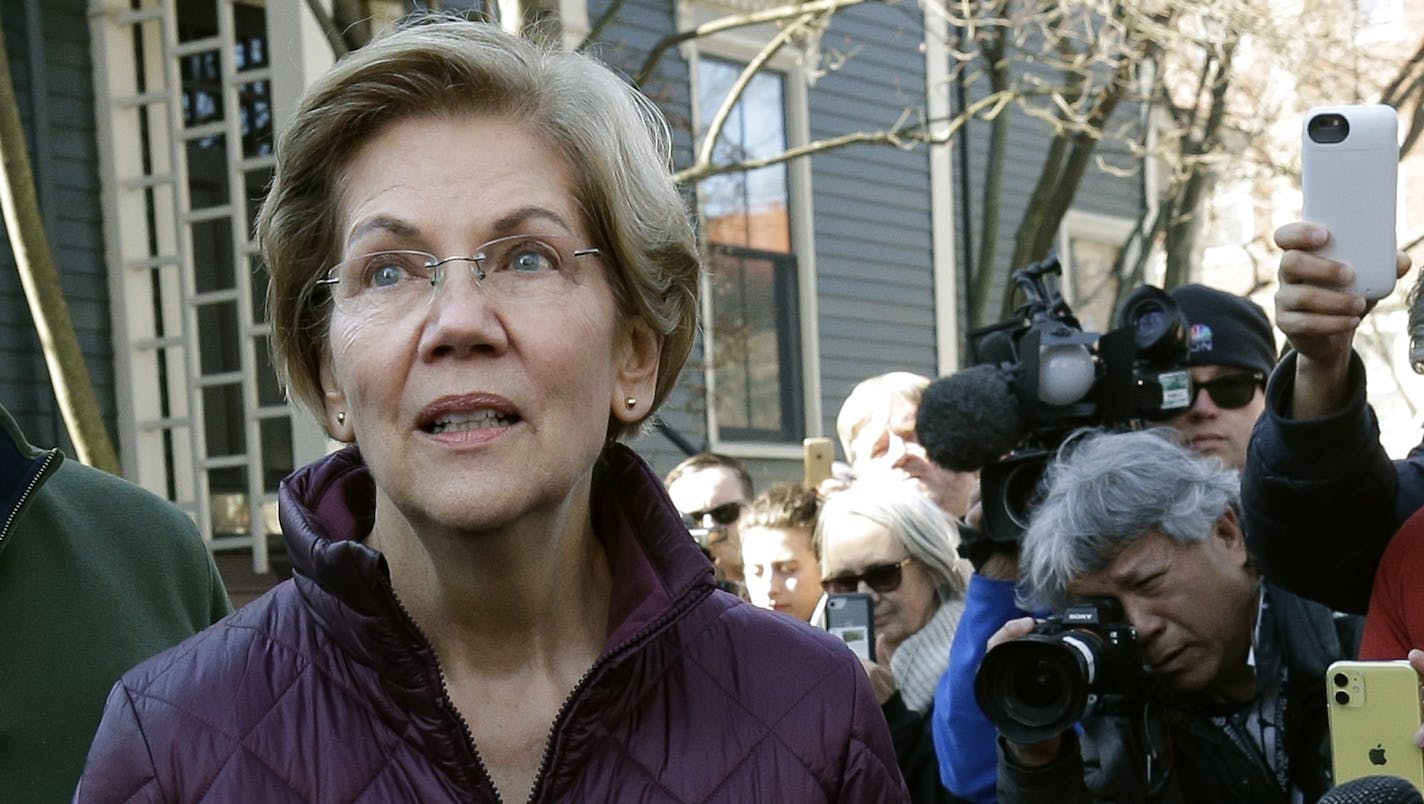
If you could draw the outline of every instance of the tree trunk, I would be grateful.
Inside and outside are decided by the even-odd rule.
[[[979,239],[980,249],[974,269],[969,307],[971,327],[978,328],[988,324],[992,298],[1000,223],[1003,170],[1008,129],[1008,114],[1000,113],[991,121],[981,206],[982,210],[981,227]],[[995,93],[1005,90],[1008,84],[1008,70],[1004,58],[1004,32],[996,32],[993,39],[984,43],[983,48],[991,60],[989,73],[991,93]],[[961,142],[959,147],[967,147],[967,143]]]
[[[35,189],[20,114],[13,87],[3,29],[0,29],[0,153],[3,157],[3,169],[0,173],[0,200],[9,240],[62,416],[81,461],[116,475],[121,470],[94,393],[46,236]]]

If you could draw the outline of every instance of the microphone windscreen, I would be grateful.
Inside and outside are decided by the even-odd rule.
[[[995,461],[1011,451],[1018,445],[1024,430],[1017,399],[1007,373],[997,366],[979,365],[964,369],[932,382],[923,394],[916,417],[916,436],[931,460],[942,467],[956,471],[973,471]]]
[[[1424,796],[1408,781],[1400,777],[1380,775],[1374,775],[1359,778],[1344,782],[1328,791],[1319,799],[1319,804],[1424,804]]]

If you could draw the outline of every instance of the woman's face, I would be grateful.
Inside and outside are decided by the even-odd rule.
[[[936,599],[932,580],[917,560],[909,559],[909,554],[887,527],[862,516],[850,514],[822,521],[822,574],[825,579],[861,575],[871,568],[903,563],[900,568],[900,583],[894,590],[878,591],[861,580],[857,591],[870,594],[873,602],[876,640],[892,650],[926,624],[935,611]]]
[[[411,527],[470,531],[504,527],[533,514],[569,518],[586,506],[591,469],[604,443],[609,413],[631,422],[647,412],[655,388],[658,341],[644,325],[622,325],[607,278],[609,255],[572,257],[538,295],[492,293],[491,279],[478,283],[475,262],[458,260],[444,264],[438,285],[416,280],[414,300],[397,308],[332,309],[322,377],[328,427],[338,439],[357,442],[378,486],[377,528],[392,514],[387,499]],[[525,127],[499,116],[401,119],[378,131],[350,158],[339,198],[343,260],[382,250],[416,250],[442,257],[474,255],[486,242],[513,234],[566,239],[575,248],[596,247],[575,200],[562,158]],[[518,262],[521,271],[540,262]],[[638,399],[631,411],[623,401]]]

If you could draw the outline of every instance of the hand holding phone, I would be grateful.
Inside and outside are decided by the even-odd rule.
[[[1331,239],[1316,253],[1349,265],[1356,276],[1352,290],[1370,300],[1378,300],[1392,292],[1396,279],[1396,215],[1397,175],[1399,154],[1397,113],[1392,107],[1381,105],[1316,107],[1306,113],[1302,129],[1302,178],[1305,220],[1328,227]]]
[[[834,593],[827,596],[825,611],[825,623],[827,631],[845,641],[858,656],[869,662],[875,662],[875,639],[872,601],[870,595],[863,593]]]
[[[1332,664],[1327,671],[1326,690],[1332,756],[1336,784],[1365,776],[1386,775],[1403,778],[1424,792],[1424,753],[1412,740],[1421,723],[1421,691],[1419,675],[1407,661],[1340,661]]]

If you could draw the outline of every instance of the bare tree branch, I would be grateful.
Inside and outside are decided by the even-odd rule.
[[[744,14],[729,15],[663,38],[654,45],[634,75],[634,83],[641,86],[650,78],[657,64],[667,50],[688,41],[739,28],[783,21],[807,14],[834,13],[842,9],[868,2],[880,2],[884,0],[810,0]]]
[[[977,101],[960,114],[947,121],[945,128],[935,134],[931,133],[933,126],[939,125],[939,121],[929,121],[877,131],[860,131],[820,140],[791,148],[769,157],[739,161],[731,164],[695,166],[673,173],[673,181],[678,184],[694,183],[718,175],[752,170],[789,161],[806,156],[864,143],[888,144],[903,148],[912,146],[918,143],[941,144],[948,142],[974,117],[996,115],[1015,98],[1014,93],[1008,92],[1001,95],[991,95]]]
[[[703,134],[703,141],[694,165],[703,165],[712,163],[714,149],[729,116],[740,100],[747,86],[778,51],[794,36],[804,28],[814,15],[807,14],[794,23],[783,27],[746,66],[731,87]]]

